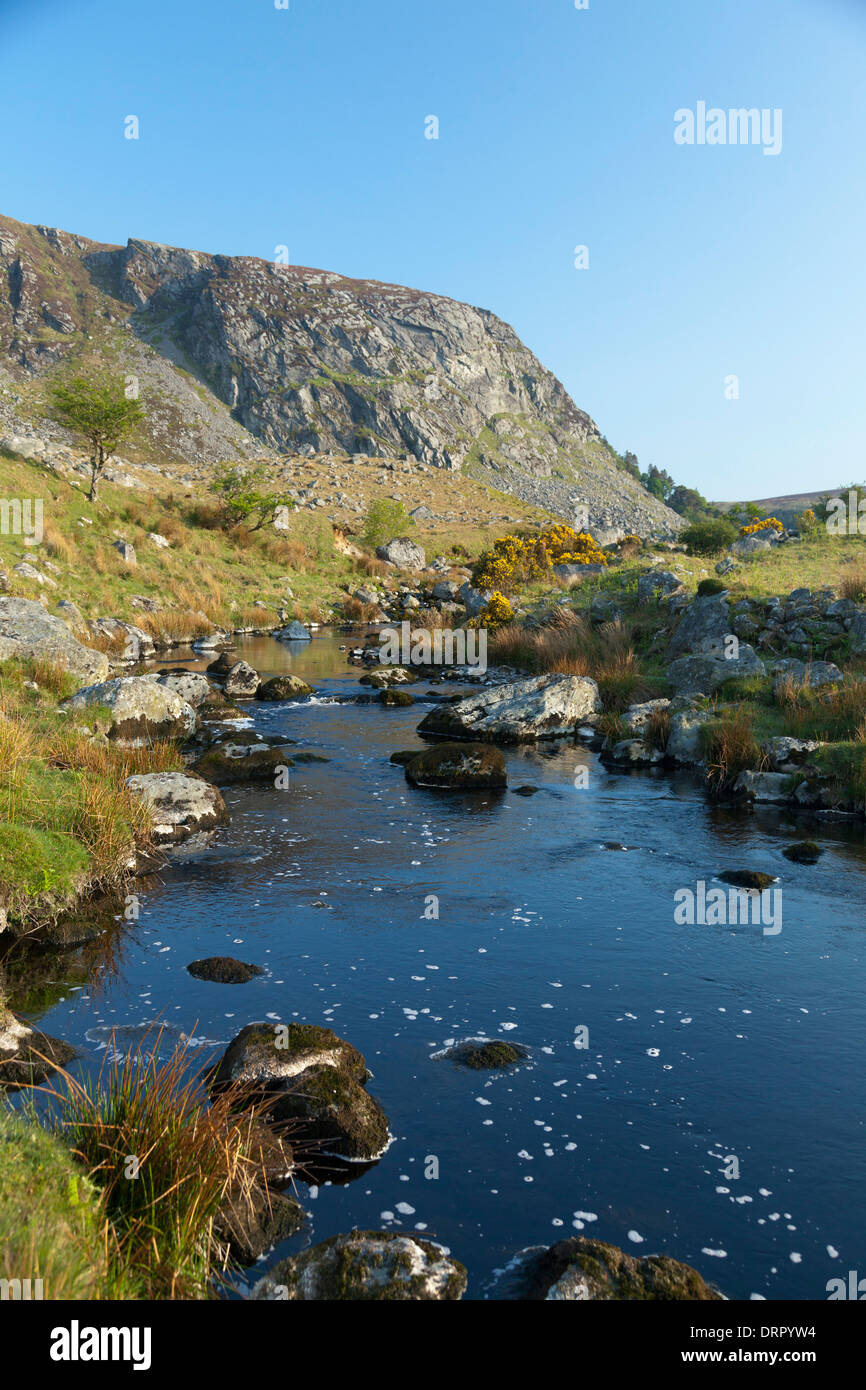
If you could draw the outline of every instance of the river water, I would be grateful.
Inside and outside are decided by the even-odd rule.
[[[255,1266],[256,1275],[286,1253],[356,1226],[421,1232],[444,1243],[469,1268],[469,1299],[496,1298],[501,1272],[518,1250],[580,1232],[614,1242],[634,1254],[667,1253],[694,1265],[730,1298],[826,1299],[826,1281],[866,1267],[863,1004],[866,988],[863,831],[845,824],[804,825],[785,813],[724,810],[707,804],[689,777],[607,771],[589,749],[569,743],[507,750],[510,788],[533,782],[538,794],[437,792],[410,788],[389,753],[422,744],[414,732],[426,706],[398,709],[333,700],[365,690],[339,646],[358,639],[328,631],[291,647],[260,636],[241,641],[237,653],[266,675],[290,669],[317,687],[313,701],[250,707],[258,729],[287,736],[331,761],[296,767],[286,790],[257,786],[226,789],[232,823],[203,851],[188,854],[141,887],[141,915],[97,989],[74,982],[39,1020],[46,1031],[81,1046],[81,1068],[99,1065],[109,1029],[162,1019],[202,1043],[202,1060],[249,1022],[267,1018],[326,1024],[362,1051],[374,1075],[368,1086],[389,1117],[394,1141],[379,1163],[358,1169],[354,1182],[296,1189],[310,1216],[307,1228]],[[783,930],[766,935],[760,926],[677,925],[673,894],[741,867],[780,875]],[[509,1039],[529,1048],[529,1061],[504,1073],[471,1073],[435,1056],[451,1042],[474,1036]],[[185,965],[208,955],[231,955],[262,965],[266,973],[247,985],[225,986],[191,979]],[[819,839],[826,852],[815,867],[792,865],[780,851],[805,836]]]

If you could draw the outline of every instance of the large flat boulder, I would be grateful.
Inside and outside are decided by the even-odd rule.
[[[106,655],[82,645],[72,634],[67,624],[58,616],[48,613],[39,602],[27,599],[0,597],[0,660],[37,658],[48,660],[64,667],[76,679],[91,682],[103,681],[109,675],[109,662]]]
[[[177,772],[135,774],[127,779],[127,787],[141,795],[151,809],[153,816],[152,835],[161,844],[182,841],[197,833],[210,830],[228,821],[228,812],[221,794],[217,788],[199,777]]]
[[[410,783],[417,786],[462,790],[501,789],[507,786],[506,764],[502,751],[488,743],[449,742],[436,745],[420,753],[405,765],[405,776]]]
[[[126,746],[142,746],[155,739],[184,739],[192,733],[197,725],[195,711],[179,694],[160,683],[156,675],[121,677],[87,686],[77,692],[60,707],[75,712],[80,712],[92,707],[107,709],[109,718],[108,737]]]
[[[428,714],[419,725],[419,732],[456,738],[509,743],[529,742],[574,734],[578,725],[590,722],[602,707],[597,684],[591,678],[559,674],[548,674],[484,689],[452,705],[439,706]]]

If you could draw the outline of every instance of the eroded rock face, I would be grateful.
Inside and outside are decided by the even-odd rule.
[[[426,563],[426,556],[422,547],[407,537],[393,539],[384,545],[377,547],[377,556],[401,569],[416,571],[424,570]]]
[[[390,1140],[387,1120],[380,1106],[365,1090],[368,1071],[362,1054],[327,1028],[298,1024],[270,1024],[265,1022],[248,1025],[234,1038],[211,1079],[214,1086],[238,1083],[247,1088],[251,1098],[268,1096],[268,1116],[276,1121],[294,1120],[303,1138],[325,1150],[353,1160],[371,1160],[380,1156]]]
[[[83,646],[72,634],[69,627],[60,617],[49,613],[37,601],[18,598],[0,597],[0,660],[36,658],[45,659],[64,667],[76,679],[92,682],[103,681],[109,675],[109,661],[105,654]]]
[[[219,790],[199,777],[177,772],[161,772],[135,775],[127,779],[127,786],[141,795],[151,808],[153,815],[153,838],[158,843],[180,842],[195,834],[213,829],[228,821],[228,812]]]
[[[414,786],[444,788],[459,790],[488,789],[501,789],[507,785],[506,765],[502,751],[487,743],[457,743],[442,743],[423,751],[405,766],[405,777]]]
[[[83,713],[94,706],[108,711],[108,737],[126,746],[143,746],[154,739],[179,740],[187,738],[196,728],[196,712],[175,692],[160,684],[156,676],[127,676],[83,687],[60,707],[76,713]]]
[[[4,1088],[13,1089],[39,1084],[56,1069],[66,1065],[75,1054],[74,1048],[64,1042],[42,1033],[20,1020],[0,1002],[0,1092]]]
[[[661,1301],[679,1300],[702,1301],[721,1300],[722,1295],[708,1285],[695,1269],[668,1256],[632,1257],[611,1244],[583,1237],[572,1237],[559,1242],[531,1260],[526,1271],[527,1287],[525,1298],[536,1301]]]
[[[463,1296],[467,1282],[465,1268],[436,1245],[417,1236],[391,1232],[355,1231],[350,1234],[337,1236],[280,1263],[253,1289],[252,1298],[258,1300],[319,1301],[457,1301]]]
[[[419,732],[451,737],[510,743],[528,742],[573,734],[579,724],[591,722],[602,707],[596,682],[590,678],[557,674],[549,674],[487,688],[452,705],[441,706],[428,713],[419,726]]]

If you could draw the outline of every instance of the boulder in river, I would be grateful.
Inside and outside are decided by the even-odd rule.
[[[592,678],[553,673],[508,683],[484,689],[456,703],[435,708],[421,722],[418,732],[455,738],[480,739],[506,743],[526,742],[572,735],[580,724],[591,722],[602,707],[597,684]]]
[[[220,694],[203,673],[189,671],[181,668],[160,671],[156,678],[157,683],[174,692],[195,710],[209,706],[221,699]]]
[[[247,782],[273,782],[282,768],[290,768],[294,765],[289,749],[252,738],[236,738],[230,735],[205,751],[192,765],[192,770],[201,777],[219,786],[223,786]]]
[[[277,640],[286,641],[310,641],[312,636],[311,632],[303,624],[297,620],[292,620],[286,627],[278,629],[272,634]]]
[[[480,1038],[451,1046],[444,1055],[457,1064],[472,1070],[500,1070],[526,1059],[528,1055],[527,1048],[501,1040],[487,1040]]]
[[[722,872],[719,876],[721,880],[733,886],[743,889],[762,892],[769,888],[772,884],[778,881],[777,876],[753,870],[732,870]]]
[[[61,617],[48,613],[39,602],[22,598],[0,597],[0,661],[12,658],[22,661],[29,658],[44,659],[64,668],[76,679],[91,682],[102,682],[109,674],[109,661],[104,653],[93,650],[77,641]]]
[[[312,687],[298,677],[291,674],[283,674],[270,678],[259,685],[256,694],[257,700],[270,701],[286,701],[304,698],[314,693]]]
[[[631,1256],[612,1244],[585,1237],[569,1237],[529,1257],[523,1269],[525,1284],[524,1298],[533,1301],[713,1301],[723,1299],[692,1267],[668,1256],[653,1255],[645,1257]]]
[[[415,786],[464,790],[505,788],[507,784],[506,762],[501,750],[486,743],[471,743],[456,742],[440,744],[420,752],[409,762],[405,764],[406,779]]]
[[[465,1268],[434,1243],[417,1236],[391,1232],[357,1230],[345,1235],[338,1235],[279,1263],[253,1288],[252,1299],[263,1301],[456,1301],[462,1297],[468,1283]]]
[[[231,957],[210,957],[194,961],[185,968],[195,978],[206,981],[228,984],[246,983],[264,973],[261,967],[241,961]]]
[[[293,1121],[293,1131],[329,1152],[354,1160],[378,1159],[390,1140],[387,1120],[380,1106],[365,1089],[368,1072],[364,1058],[356,1049],[325,1027],[293,1023],[287,1025],[264,1022],[248,1025],[232,1041],[211,1078],[215,1087],[237,1083],[248,1089],[251,1099],[267,1097],[269,1117],[278,1122]]]
[[[400,708],[412,706],[415,702],[412,694],[407,691],[389,688],[385,688],[378,691],[378,702],[388,708]]]
[[[360,684],[371,685],[378,689],[381,689],[400,684],[411,684],[416,682],[418,678],[416,674],[405,667],[397,666],[380,665],[362,675],[359,680]]]
[[[261,679],[258,673],[246,662],[242,660],[234,663],[225,676],[224,693],[229,699],[242,698],[251,698],[255,696],[261,683]]]
[[[784,848],[782,852],[784,856],[792,862],[807,865],[815,865],[823,852],[822,848],[816,843],[811,841],[801,841],[792,844]]]
[[[180,695],[160,684],[154,675],[117,678],[82,688],[59,707],[76,713],[84,712],[93,707],[97,710],[97,724],[103,717],[103,711],[108,710],[108,737],[125,746],[139,747],[155,739],[169,740],[186,739],[196,727],[196,713]]]
[[[153,817],[152,835],[155,841],[162,844],[182,841],[197,833],[210,830],[228,820],[227,807],[218,789],[199,777],[179,772],[160,772],[134,775],[127,779],[127,786],[141,795],[150,807]]]

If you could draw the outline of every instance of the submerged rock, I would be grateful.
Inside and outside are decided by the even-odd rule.
[[[256,693],[256,698],[265,701],[283,701],[300,699],[313,694],[313,688],[298,677],[290,674],[283,674],[268,679],[259,686]]]
[[[824,851],[817,843],[809,841],[804,841],[791,844],[783,849],[782,854],[791,861],[800,864],[811,865],[816,863]]]
[[[632,1257],[612,1244],[584,1237],[570,1237],[529,1258],[525,1269],[526,1289],[523,1298],[535,1301],[661,1301],[679,1300],[700,1301],[722,1300],[722,1295],[708,1285],[699,1273],[688,1265],[667,1256]]]
[[[378,702],[387,707],[407,707],[411,706],[415,703],[414,698],[409,692],[390,688],[380,689],[378,696]]]
[[[536,794],[541,789],[533,784],[525,784],[521,786],[513,789],[514,794],[526,797],[530,797]]]
[[[189,973],[195,978],[207,981],[230,984],[245,983],[264,973],[261,967],[229,957],[210,957],[194,961],[186,967]]]
[[[372,1231],[354,1231],[347,1235],[339,1235],[279,1263],[253,1288],[252,1299],[269,1301],[458,1301],[462,1296],[468,1283],[465,1268],[434,1243],[414,1235]]]
[[[419,724],[419,732],[461,738],[508,742],[526,742],[575,734],[578,725],[590,721],[602,706],[596,682],[588,677],[548,674],[484,689],[453,704],[441,706],[431,711]]]
[[[490,1041],[475,1039],[452,1047],[444,1055],[456,1063],[472,1070],[489,1070],[502,1069],[526,1059],[529,1054],[524,1047],[499,1040]]]
[[[228,812],[219,790],[199,777],[177,772],[135,774],[127,779],[127,786],[140,794],[150,807],[153,815],[152,835],[158,843],[178,842],[227,822]]]
[[[778,881],[776,876],[757,871],[747,870],[733,870],[722,872],[719,876],[721,880],[735,887],[757,891],[764,891],[774,883]]]
[[[465,790],[480,789],[501,789],[507,785],[506,763],[502,751],[488,744],[446,743],[424,750],[404,765],[407,781],[416,786]]]
[[[214,1087],[238,1083],[248,1089],[251,1099],[264,1096],[268,1099],[268,1117],[279,1122],[293,1120],[301,1137],[349,1159],[372,1160],[380,1155],[390,1139],[386,1115],[364,1088],[369,1075],[364,1058],[356,1049],[325,1027],[292,1023],[287,1025],[263,1022],[246,1026],[232,1041],[212,1077]]]
[[[196,727],[196,714],[192,707],[176,693],[158,682],[156,676],[127,676],[88,686],[78,691],[59,707],[78,713],[95,707],[98,724],[107,710],[109,738],[125,746],[142,746],[155,739],[174,740],[187,738]]]

